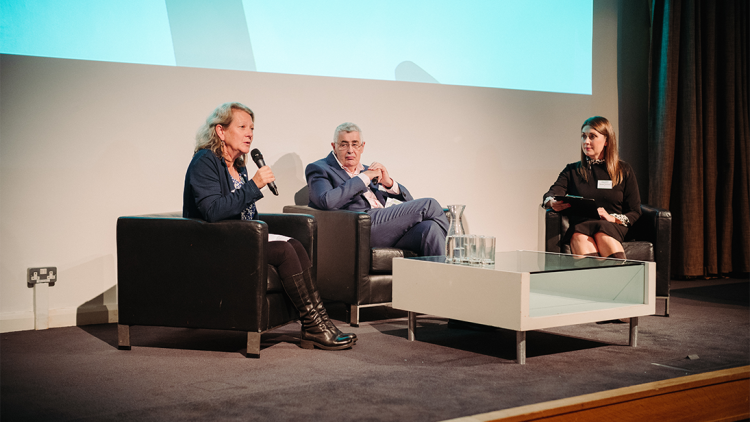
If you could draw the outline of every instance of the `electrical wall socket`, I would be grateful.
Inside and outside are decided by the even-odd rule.
[[[48,283],[50,287],[54,286],[54,285],[57,280],[57,267],[40,267],[36,268],[27,268],[27,286],[31,289],[35,284],[44,283]]]

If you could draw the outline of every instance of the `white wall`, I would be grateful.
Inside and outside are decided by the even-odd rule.
[[[471,232],[498,236],[498,250],[541,249],[541,197],[566,163],[578,160],[578,131],[582,120],[595,114],[607,116],[617,126],[617,14],[615,1],[596,1],[595,6],[593,96],[588,96],[398,82],[360,80],[0,55],[0,332],[33,329],[33,290],[26,286],[27,267],[57,266],[60,281],[49,289],[50,327],[116,321],[116,257],[115,228],[117,216],[181,210],[184,172],[192,154],[195,131],[217,104],[238,100],[256,111],[255,147],[260,149],[276,174],[280,197],[267,196],[257,204],[261,212],[281,212],[282,206],[294,203],[293,194],[304,186],[304,165],[328,154],[334,127],[347,120],[361,125],[367,145],[362,161],[380,161],[416,197],[435,197],[443,205],[463,203]]]

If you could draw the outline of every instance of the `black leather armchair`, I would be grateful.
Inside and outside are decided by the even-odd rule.
[[[623,246],[627,259],[656,262],[656,294],[657,298],[665,301],[664,315],[669,316],[669,305],[671,274],[671,213],[667,210],[641,204],[642,215],[628,232]],[[568,218],[548,208],[545,218],[546,243],[545,250],[549,252],[571,253],[570,244],[560,244],[561,237],[565,234],[569,226]]]
[[[300,318],[297,311],[286,295],[275,268],[267,263],[266,249],[269,232],[292,237],[300,241],[310,255],[314,274],[316,270],[316,222],[311,215],[260,214],[259,221],[243,221],[235,220],[210,223],[201,220],[180,218],[180,213],[124,217],[119,217],[117,223],[118,284],[118,346],[122,349],[130,349],[130,326],[139,325],[231,330],[247,332],[247,357],[260,357],[260,334]]]
[[[342,210],[320,211],[307,206],[297,205],[283,207],[283,213],[302,213],[314,216],[318,226],[318,244],[319,255],[317,273],[317,284],[323,300],[343,302],[347,305],[348,322],[353,326],[359,326],[359,310],[363,307],[389,305],[392,301],[392,258],[397,257],[412,257],[417,255],[411,251],[394,248],[370,248],[370,233],[371,221],[368,213]]]

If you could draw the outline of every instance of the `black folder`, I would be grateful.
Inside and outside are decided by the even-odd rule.
[[[593,219],[600,219],[597,209],[599,208],[596,204],[594,199],[585,198],[578,196],[567,195],[565,196],[555,196],[555,200],[571,204],[571,207],[565,210],[563,210],[569,214],[574,214]]]

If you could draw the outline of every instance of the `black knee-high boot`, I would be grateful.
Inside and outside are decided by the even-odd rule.
[[[346,338],[351,338],[355,343],[357,340],[357,336],[353,333],[343,333],[336,327],[330,319],[324,306],[316,285],[314,283],[312,279],[311,268],[302,271],[308,293],[314,307],[320,315],[329,329],[337,333],[339,337]]]
[[[300,338],[300,347],[307,349],[312,349],[316,346],[322,349],[329,350],[339,350],[349,348],[354,344],[353,339],[340,337],[336,331],[330,329],[325,322],[323,318],[313,304],[305,282],[303,274],[299,273],[286,278],[282,278],[282,284],[287,294],[300,314],[300,320],[302,324],[302,328]]]

